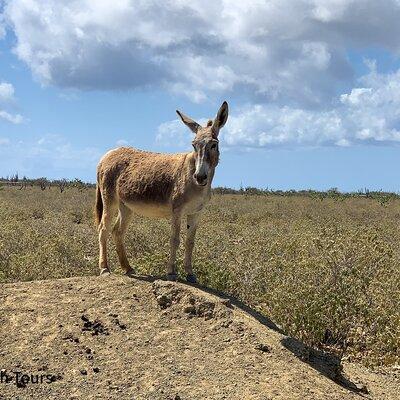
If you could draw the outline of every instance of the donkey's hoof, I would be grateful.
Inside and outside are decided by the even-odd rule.
[[[126,270],[125,275],[129,277],[133,277],[135,274],[135,270],[132,268],[128,268],[130,269]]]
[[[172,281],[177,281],[177,274],[175,273],[168,273],[167,276],[167,280]]]
[[[186,279],[187,282],[190,283],[194,284],[197,283],[197,278],[195,274],[187,274]]]
[[[111,274],[111,271],[107,268],[103,268],[100,272],[100,276],[107,276]]]

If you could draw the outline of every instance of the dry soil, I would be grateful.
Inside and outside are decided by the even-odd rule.
[[[400,392],[399,376],[394,373],[373,372],[358,364],[345,364],[342,370],[336,358],[309,348],[284,334],[270,321],[234,299],[204,288],[141,277],[105,276],[4,284],[0,286],[0,367],[2,380],[0,384],[0,399],[210,399],[386,399],[397,399]]]

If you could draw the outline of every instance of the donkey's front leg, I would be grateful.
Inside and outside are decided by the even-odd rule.
[[[167,275],[168,279],[174,281],[177,279],[176,268],[176,255],[180,242],[181,217],[181,213],[177,213],[172,216],[172,226],[170,242],[170,257],[168,265],[168,270]]]
[[[193,273],[192,266],[192,255],[195,241],[195,237],[199,216],[199,214],[193,214],[187,216],[187,234],[185,244],[185,259],[184,263],[186,274],[187,274],[186,279],[189,283],[196,283],[197,281],[196,277]]]

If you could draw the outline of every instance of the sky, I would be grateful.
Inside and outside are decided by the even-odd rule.
[[[256,0],[238,1],[216,0],[135,0],[0,0],[0,177],[17,173],[28,177],[73,178],[94,182],[97,162],[107,150],[124,145],[152,151],[173,153],[191,151],[192,133],[177,119],[176,108],[202,123],[215,116],[222,101],[227,100],[231,109],[228,121],[220,134],[221,161],[212,185],[233,187],[248,186],[277,189],[310,189],[324,190],[335,187],[343,191],[354,191],[362,189],[400,191],[400,0]]]

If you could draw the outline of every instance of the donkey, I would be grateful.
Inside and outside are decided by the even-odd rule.
[[[138,150],[128,147],[117,148],[106,153],[99,162],[97,169],[97,177],[95,213],[99,236],[99,266],[101,275],[111,273],[108,265],[106,247],[114,213],[118,210],[118,216],[112,230],[120,265],[127,275],[132,276],[134,272],[129,263],[123,241],[124,236],[134,213],[145,216],[160,218],[171,218],[170,254],[167,271],[167,278],[172,281],[177,279],[175,263],[177,250],[180,243],[181,220],[186,217],[187,221],[187,236],[185,242],[185,251],[184,264],[187,282],[196,283],[196,278],[192,269],[192,256],[194,241],[200,213],[211,197],[211,185],[219,158],[218,139],[219,131],[226,123],[228,116],[228,103],[223,102],[214,120],[209,120],[205,128],[193,120],[177,110],[177,113],[185,125],[195,134],[192,152],[177,154],[162,154]]]

